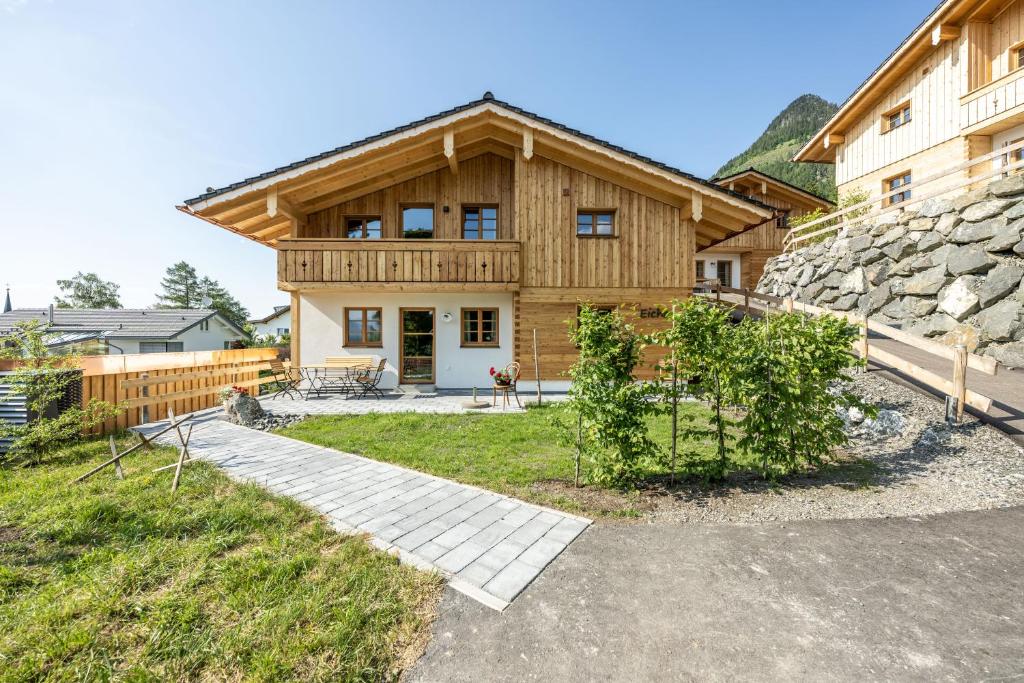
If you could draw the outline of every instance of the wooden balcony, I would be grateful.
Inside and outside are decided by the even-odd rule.
[[[278,287],[287,291],[315,289],[354,289],[377,291],[513,291],[518,289],[520,280],[520,247],[517,241],[440,240],[388,239],[384,240],[312,239],[280,240],[278,247]]]
[[[960,121],[962,134],[985,134],[987,128],[1001,123],[1011,116],[1015,116],[1024,111],[1024,70],[1016,70],[967,94],[960,99]]]

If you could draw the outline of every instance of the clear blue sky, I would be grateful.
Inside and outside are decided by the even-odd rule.
[[[255,314],[263,315],[287,297],[276,289],[273,251],[175,211],[175,204],[202,192],[479,97],[488,88],[499,98],[704,177],[755,139],[778,111],[806,91],[841,102],[932,8],[936,0],[829,2],[795,0],[636,3],[618,2],[207,2],[0,0],[0,285],[10,282],[15,306],[45,306],[57,291],[55,281],[82,269],[120,283],[125,306],[152,306],[160,277],[170,263],[184,259],[229,288]]]

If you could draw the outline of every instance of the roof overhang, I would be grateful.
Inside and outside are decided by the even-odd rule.
[[[552,159],[645,194],[683,210],[686,217],[695,219],[698,244],[722,238],[774,216],[773,208],[699,178],[544,119],[497,100],[485,99],[256,177],[185,201],[178,209],[272,248],[309,214],[456,163],[455,159],[465,159],[484,153],[531,158],[534,154]]]
[[[748,195],[743,188],[752,188],[761,194],[766,195],[770,193],[799,206],[830,208],[835,206],[832,201],[755,169],[750,169],[727,176],[713,179],[717,184]]]
[[[989,22],[1014,0],[943,0],[925,19],[871,74],[851,95],[827,123],[793,157],[793,161],[804,162],[835,163],[837,146],[844,142],[847,131],[857,122],[936,46],[942,42],[959,38],[959,28],[969,22]]]

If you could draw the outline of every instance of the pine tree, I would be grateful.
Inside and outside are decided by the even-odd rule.
[[[102,280],[96,273],[85,273],[79,272],[69,280],[57,280],[57,284],[64,298],[58,296],[54,298],[55,303],[58,308],[81,308],[118,309],[123,308],[119,299],[119,285],[113,282]]]
[[[161,281],[162,293],[158,295],[157,308],[198,308],[204,305],[204,299],[209,299],[208,307],[218,312],[226,319],[240,328],[244,325],[249,314],[248,310],[217,281],[205,276],[199,277],[194,267],[183,261],[170,266],[167,270],[165,276]]]

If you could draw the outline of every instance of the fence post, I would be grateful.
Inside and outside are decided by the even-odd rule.
[[[745,314],[748,318],[750,315],[750,303],[749,288],[744,287],[743,291],[744,297],[744,308]]]
[[[868,315],[865,313],[862,318],[861,325],[861,353],[863,361],[862,371],[866,373],[868,368],[869,348],[869,339],[868,335],[869,331],[868,324]]]
[[[955,424],[961,424],[966,397],[966,377],[968,357],[967,353],[966,346],[962,344],[958,344],[953,347],[954,354],[953,365],[953,377],[955,409]]]
[[[147,405],[141,407],[140,424],[145,424],[149,422],[149,406]],[[144,398],[149,396],[149,386],[146,385],[141,388],[140,396]],[[139,376],[143,379],[149,379],[149,373],[143,373]]]
[[[784,299],[784,305],[786,313],[792,314],[794,310],[794,306],[793,299],[788,297]]]

